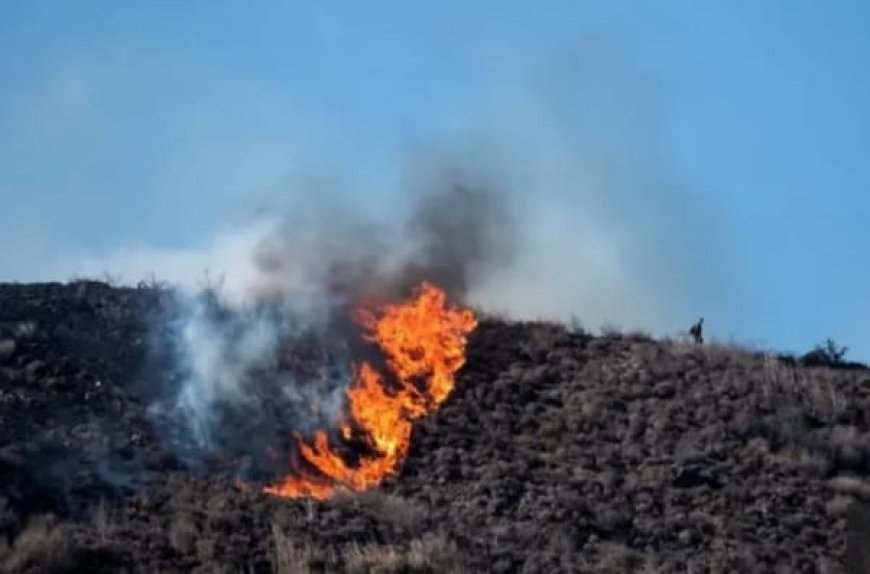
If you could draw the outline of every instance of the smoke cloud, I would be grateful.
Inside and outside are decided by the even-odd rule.
[[[169,330],[174,359],[183,376],[166,396],[158,397],[151,409],[168,439],[189,462],[201,463],[213,456],[250,457],[247,473],[255,475],[271,462],[266,454],[280,444],[293,451],[288,441],[294,432],[337,427],[354,363],[368,353],[350,309],[361,301],[390,301],[410,296],[423,280],[441,285],[453,300],[461,303],[487,274],[509,265],[515,250],[509,192],[493,179],[465,170],[447,169],[409,192],[410,208],[403,218],[376,221],[338,206],[315,203],[311,212],[257,223],[252,229],[215,241],[213,261],[227,265],[207,284],[177,292],[177,311]],[[221,258],[220,246],[226,246],[229,259]],[[240,276],[225,282],[237,268]],[[175,253],[173,261],[185,259]]]
[[[725,281],[727,245],[719,217],[672,168],[680,163],[668,154],[669,109],[674,103],[661,67],[646,68],[641,55],[603,37],[580,37],[574,43],[548,47],[546,51],[483,59],[493,67],[481,70],[476,92],[447,118],[434,114],[426,129],[385,127],[374,154],[358,149],[362,142],[342,131],[330,138],[325,119],[248,92],[234,93],[195,125],[209,130],[186,146],[196,151],[195,158],[173,149],[174,172],[187,175],[159,194],[149,188],[143,201],[157,217],[166,235],[150,234],[181,247],[98,243],[110,251],[86,256],[39,243],[40,230],[3,236],[19,247],[6,254],[1,272],[8,278],[32,280],[109,275],[129,283],[154,277],[192,292],[217,283],[223,299],[237,303],[291,295],[298,312],[324,314],[324,300],[366,291],[402,291],[425,275],[480,308],[522,319],[579,319],[588,327],[642,328],[658,334],[675,333],[704,313],[712,329],[731,330],[734,316],[721,302],[735,294]],[[287,184],[287,177],[346,178],[352,181],[344,199],[328,202],[321,187]],[[257,206],[259,200],[276,202],[255,220],[215,231],[211,224]],[[112,226],[123,227],[130,215],[105,205]],[[409,159],[403,185],[394,183],[394,167]],[[219,212],[202,205],[201,196],[226,204]],[[208,92],[222,95],[233,82],[221,81]],[[226,202],[226,180],[233,182],[233,206]],[[301,141],[288,141],[287,133],[304,135]],[[184,117],[172,117],[171,125],[184,125]],[[290,195],[293,207],[279,204]]]
[[[151,409],[171,443],[189,462],[200,464],[217,455],[249,460],[246,476],[275,475],[274,463],[293,459],[292,433],[337,426],[351,378],[351,365],[367,352],[347,309],[359,300],[391,300],[407,296],[423,279],[437,283],[456,301],[519,319],[578,319],[586,326],[611,325],[672,333],[688,324],[702,308],[696,294],[711,292],[709,221],[678,192],[659,169],[625,152],[610,163],[583,153],[569,154],[550,137],[528,138],[520,151],[481,145],[462,153],[473,161],[443,161],[436,167],[415,165],[398,200],[379,212],[352,202],[301,201],[305,208],[272,215],[219,235],[199,250],[133,249],[89,261],[80,272],[97,276],[107,270],[126,282],[153,276],[179,287],[171,344],[183,376]],[[277,449],[291,454],[277,459],[268,453]]]
[[[268,209],[266,217],[215,233],[211,240],[190,248],[127,247],[59,267],[55,277],[111,275],[127,283],[153,277],[178,287],[178,312],[172,324],[172,345],[185,375],[152,409],[172,430],[169,438],[194,460],[216,452],[257,453],[289,439],[296,430],[329,425],[342,410],[350,363],[360,354],[358,328],[348,320],[347,307],[357,300],[404,297],[423,279],[438,283],[454,300],[517,319],[578,319],[587,327],[643,328],[657,334],[674,334],[704,313],[710,325],[727,324],[727,314],[720,303],[724,286],[717,219],[669,168],[663,114],[654,84],[621,56],[582,48],[535,72],[535,82],[492,82],[499,89],[473,119],[458,122],[464,127],[439,139],[447,146],[413,151],[404,182],[370,194],[354,189],[349,200],[327,201],[319,188],[307,193],[292,185],[286,190],[299,198],[292,207]]]

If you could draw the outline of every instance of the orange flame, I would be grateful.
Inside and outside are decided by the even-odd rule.
[[[453,390],[455,373],[464,365],[467,336],[478,324],[472,311],[447,307],[445,293],[434,285],[423,282],[415,298],[402,304],[389,304],[380,309],[358,309],[354,317],[365,331],[364,339],[379,345],[396,385],[386,386],[384,377],[367,361],[355,367],[354,380],[348,390],[349,419],[339,424],[341,436],[348,441],[356,432],[366,442],[372,451],[352,464],[335,449],[324,430],[316,431],[311,445],[296,435],[301,455],[317,472],[285,477],[279,483],[264,488],[267,493],[288,497],[307,496],[319,499],[330,497],[341,487],[359,491],[378,484],[385,478],[395,474],[408,452],[413,421],[437,409]]]

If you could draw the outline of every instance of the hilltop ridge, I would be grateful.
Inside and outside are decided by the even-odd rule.
[[[117,288],[93,281],[67,284],[0,285],[0,571],[205,571],[302,572],[308,571],[677,572],[842,572],[870,565],[862,545],[849,542],[852,530],[870,536],[867,518],[870,489],[862,480],[870,471],[870,371],[855,363],[840,369],[805,365],[806,361],[715,344],[658,341],[641,334],[594,336],[553,324],[484,319],[469,340],[468,355],[453,392],[441,410],[415,424],[411,450],[399,474],[372,491],[321,501],[276,498],[235,484],[231,476],[188,467],[164,446],[148,412],[147,390],[173,377],[171,363],[146,363],[161,314],[171,311],[172,295],[157,287]]]

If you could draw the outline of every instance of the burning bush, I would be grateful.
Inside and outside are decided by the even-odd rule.
[[[413,421],[437,408],[449,396],[454,384],[454,374],[464,364],[466,337],[477,325],[473,312],[447,306],[444,292],[432,284],[423,283],[416,297],[402,304],[388,304],[380,308],[358,307],[355,320],[366,330],[365,339],[377,345],[386,358],[387,373],[379,372],[371,362],[361,362],[354,370],[354,379],[347,391],[349,416],[340,422],[340,435],[345,447],[352,442],[362,443],[367,451],[351,462],[341,449],[333,444],[326,430],[316,430],[313,446],[297,435],[299,449],[306,463],[316,471],[302,470],[265,490],[284,497],[304,495],[322,498],[332,495],[337,485],[354,490],[363,490],[395,472],[408,451]]]

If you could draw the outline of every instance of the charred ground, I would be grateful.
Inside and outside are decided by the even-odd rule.
[[[115,288],[94,281],[68,284],[0,285],[0,571],[263,572],[347,571],[816,572],[861,571],[868,563],[862,552],[870,533],[865,504],[870,492],[861,479],[870,472],[870,372],[858,365],[834,369],[730,347],[653,340],[640,334],[593,337],[554,325],[484,320],[469,342],[468,360],[444,409],[416,425],[411,452],[400,474],[374,491],[321,502],[279,499],[237,486],[219,461],[191,468],[166,446],[167,435],[147,410],[152,397],[178,374],[153,351],[162,315],[171,311],[171,294],[156,288]]]

